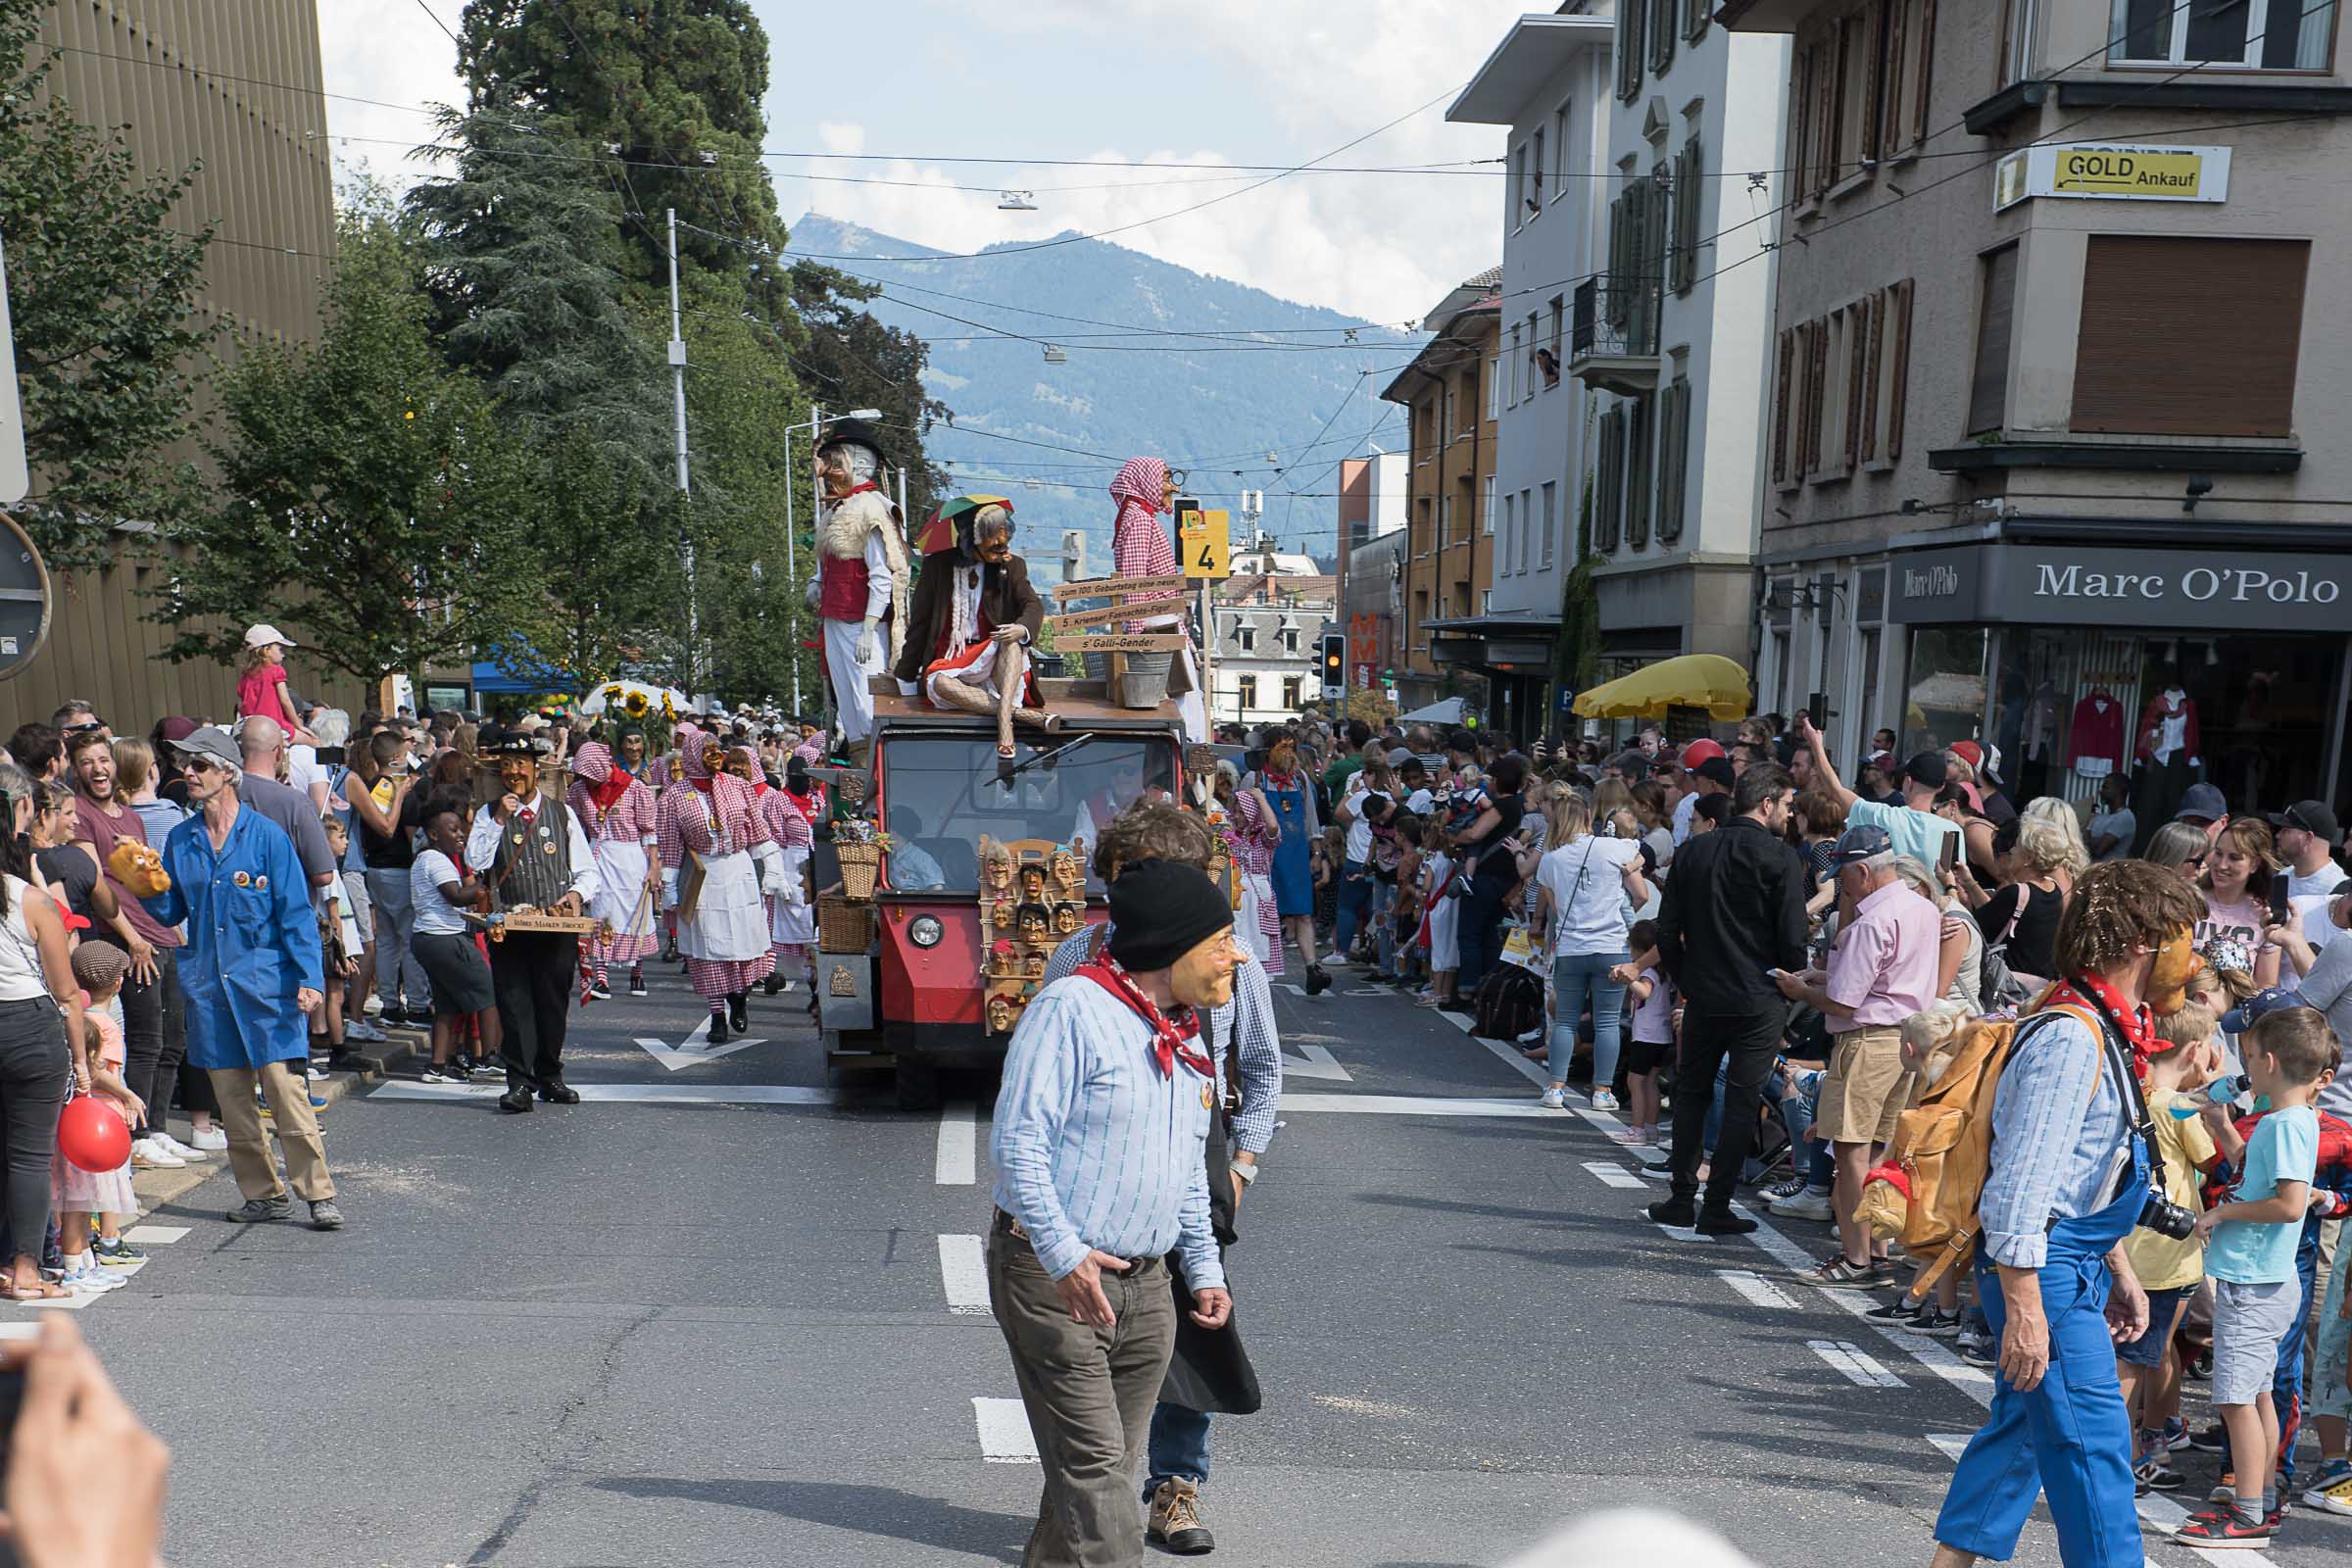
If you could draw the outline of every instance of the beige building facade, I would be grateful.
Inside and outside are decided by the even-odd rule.
[[[166,172],[202,164],[173,220],[186,230],[215,226],[197,309],[223,328],[221,352],[233,356],[238,341],[299,342],[315,337],[335,245],[332,182],[315,0],[61,0],[44,23],[40,39],[51,55],[49,88],[71,102],[78,119],[102,128],[120,127],[142,168]],[[100,572],[54,576],[50,626],[41,653],[2,689],[10,725],[47,715],[67,696],[91,700],[119,733],[142,733],[162,714],[233,717],[236,670],[207,662],[173,664],[159,657],[169,631],[142,618],[154,606],[146,591],[168,580],[169,563],[152,560],[148,535],[134,529],[121,533],[116,564]],[[297,691],[354,707],[368,700],[349,677],[330,674],[298,653],[290,662]]]
[[[1759,704],[1790,713],[1820,698],[1838,756],[1850,765],[1881,727],[1896,730],[1899,753],[1970,739],[1998,748],[2012,793],[2094,801],[2114,778],[2146,839],[2196,782],[2220,786],[2233,811],[2275,810],[2305,797],[2341,800],[2352,669],[2352,494],[2335,475],[2352,451],[2352,338],[2342,328],[2352,272],[2352,212],[2322,194],[2352,144],[2347,40],[2333,5],[2256,0],[2206,17],[2163,0],[1729,0],[1719,15],[1734,28],[1788,33],[1791,52],[1760,505]]]

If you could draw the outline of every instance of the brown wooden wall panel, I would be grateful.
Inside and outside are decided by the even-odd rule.
[[[2143,235],[2091,235],[2088,240],[2071,423],[2076,431],[2140,434],[2284,437],[2291,435],[2309,249],[2307,241]]]

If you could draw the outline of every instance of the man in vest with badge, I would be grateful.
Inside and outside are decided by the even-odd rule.
[[[595,861],[584,831],[562,799],[541,788],[540,760],[552,753],[551,743],[532,734],[513,734],[496,746],[503,794],[477,811],[466,839],[467,867],[484,876],[494,916],[525,908],[554,914],[580,915],[599,889]],[[552,1103],[575,1104],[580,1097],[563,1081],[562,1061],[580,938],[566,933],[506,931],[487,944],[509,1087],[498,1102],[501,1112],[530,1112],[533,1094]]]
[[[910,573],[901,517],[880,487],[882,457],[879,436],[864,422],[846,418],[827,427],[815,455],[823,499],[817,529],[818,573],[813,606],[823,625],[822,655],[840,725],[854,762],[862,767],[874,720],[870,677],[883,674],[900,656],[907,618],[906,598]]]

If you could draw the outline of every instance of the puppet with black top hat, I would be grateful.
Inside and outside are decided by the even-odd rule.
[[[483,874],[494,915],[526,908],[570,915],[580,915],[600,888],[595,859],[584,830],[563,800],[542,787],[540,769],[553,745],[537,735],[510,732],[493,749],[500,774],[500,794],[475,813],[465,848],[468,867]],[[489,945],[491,973],[500,1022],[508,1087],[498,1103],[502,1112],[531,1111],[533,1093],[548,1102],[576,1103],[579,1096],[564,1082],[562,1062],[580,939],[564,933],[509,931]]]
[[[899,659],[906,621],[906,601],[910,572],[900,514],[881,490],[882,448],[879,435],[863,421],[843,418],[829,425],[817,443],[816,458],[823,498],[817,529],[818,573],[813,604],[823,627],[821,651],[835,704],[836,718],[855,760],[862,766],[874,720],[869,679],[884,672]]]

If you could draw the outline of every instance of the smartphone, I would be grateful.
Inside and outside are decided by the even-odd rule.
[[[1942,835],[1938,851],[1938,869],[1947,873],[1956,867],[1962,836],[1958,831]]]
[[[2269,893],[2269,913],[2270,923],[2275,926],[2282,926],[2288,921],[2291,913],[2285,873],[2281,871],[2273,871],[2271,878]]]
[[[1809,721],[1815,730],[1826,733],[1827,709],[1826,693],[1815,692],[1809,698],[1806,710]]]

